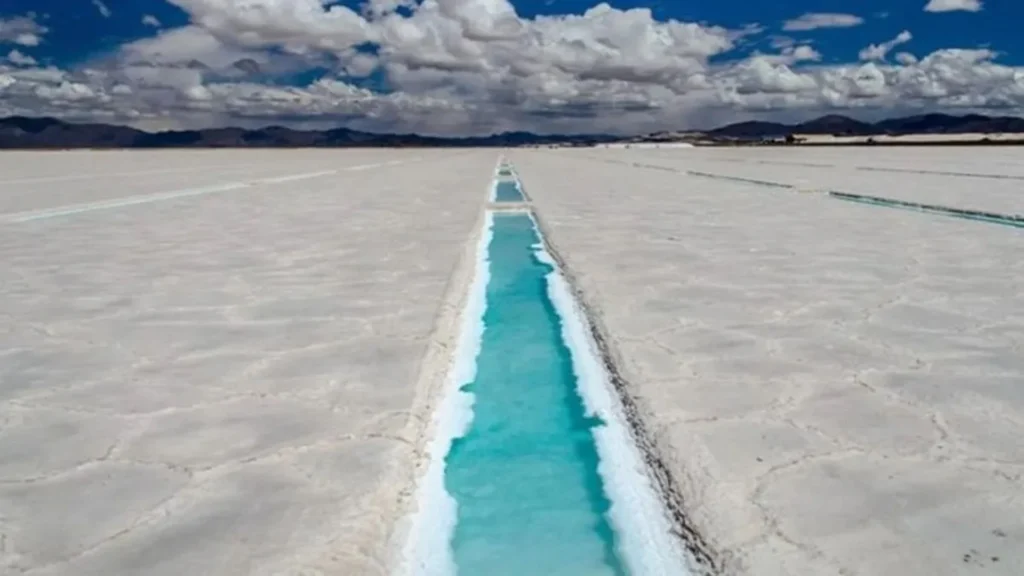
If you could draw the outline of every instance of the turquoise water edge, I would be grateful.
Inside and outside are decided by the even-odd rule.
[[[577,387],[570,352],[562,338],[561,320],[548,295],[547,276],[553,268],[536,257],[534,248],[541,240],[528,213],[494,214],[488,261],[489,270],[482,342],[476,361],[476,378],[462,389],[474,395],[472,423],[466,433],[453,441],[445,466],[445,489],[457,502],[457,519],[451,546],[457,572],[463,576],[542,575],[625,575],[615,536],[608,518],[610,502],[598,471],[599,457],[592,430],[603,423],[587,416]]]
[[[497,182],[495,189],[495,202],[522,202],[525,200],[516,181],[505,180]]]

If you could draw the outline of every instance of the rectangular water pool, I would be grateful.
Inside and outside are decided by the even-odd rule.
[[[452,548],[459,574],[492,576],[539,574],[592,576],[625,574],[607,514],[610,504],[598,471],[599,458],[591,429],[602,422],[587,417],[578,391],[569,350],[563,340],[559,316],[548,296],[546,277],[553,267],[539,260],[534,249],[540,240],[529,214],[495,214],[488,253],[489,267],[482,343],[477,360],[476,378],[462,390],[474,395],[472,424],[464,436],[454,440],[446,462],[445,487],[459,505]]]
[[[524,202],[525,200],[517,182],[512,180],[500,180],[495,185],[494,200],[497,202]]]
[[[400,574],[407,576],[509,576],[532,575],[584,576],[686,576],[692,563],[647,469],[645,457],[634,438],[584,311],[548,249],[531,211],[489,211],[476,249],[476,266],[461,319],[460,333],[446,387],[434,417],[434,433],[428,445],[430,463],[421,481]],[[515,182],[497,182],[490,200],[523,201]]]

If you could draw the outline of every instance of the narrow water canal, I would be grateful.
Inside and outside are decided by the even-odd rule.
[[[494,200],[497,202],[523,202],[525,199],[516,181],[510,180],[502,180],[497,183],[495,189]]]
[[[486,293],[485,327],[475,380],[462,389],[474,395],[472,424],[464,437],[455,440],[447,457],[445,487],[458,503],[457,523],[452,546],[459,574],[502,575],[547,574],[566,575],[617,575],[625,573],[616,552],[615,537],[606,514],[610,505],[598,469],[598,456],[591,428],[600,423],[585,416],[583,402],[578,393],[570,353],[562,340],[560,320],[548,296],[546,276],[553,268],[537,259],[534,247],[539,241],[532,219],[527,213],[494,214],[489,254],[490,277]]]
[[[430,443],[431,463],[419,491],[419,509],[406,550],[405,574],[419,576],[684,576],[689,573],[686,557],[636,448],[571,291],[548,253],[531,212],[524,210],[488,212],[478,254],[477,269],[466,308],[450,386],[435,416],[436,435]]]

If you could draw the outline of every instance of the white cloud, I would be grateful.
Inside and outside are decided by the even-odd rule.
[[[180,64],[185,65],[196,60],[207,66],[227,66],[246,55],[246,51],[227,46],[204,28],[190,25],[163,32],[153,38],[147,38],[125,44],[121,49],[121,54],[124,60],[130,63],[141,62],[152,64]]]
[[[55,104],[66,104],[81,101],[91,101],[96,99],[97,94],[91,87],[85,84],[76,82],[63,82],[56,86],[38,86],[36,93],[38,96]]]
[[[794,38],[786,36],[773,36],[769,38],[770,42],[770,46],[774,49],[779,50],[793,46],[798,42]]]
[[[325,7],[320,0],[247,0],[243,2],[232,2],[225,0],[169,0],[190,15],[193,22],[222,38],[250,48],[278,46],[293,52],[316,50],[343,50],[364,42],[374,40],[374,35],[368,21],[348,7],[337,5]]]
[[[815,62],[821,60],[822,55],[810,45],[791,45],[783,46],[778,54],[769,54],[755,53],[745,61],[739,64],[741,67],[744,63],[757,62],[769,62],[775,64],[783,64],[788,66],[803,62]]]
[[[407,17],[381,8],[382,16],[369,18],[336,7],[326,10],[317,2],[298,2],[296,10],[283,14],[269,0],[256,0],[260,11],[206,0],[174,0],[191,14],[196,25],[162,34],[155,39],[135,43],[124,50],[135,60],[168,64],[193,58],[215,67],[211,60],[226,52],[244,50],[255,53],[268,47],[279,47],[305,58],[325,51],[338,61],[335,68],[357,77],[367,75],[380,65],[387,71],[389,83],[403,93],[476,105],[490,102],[519,103],[522,114],[544,114],[553,107],[652,106],[648,92],[667,96],[703,85],[709,57],[729,50],[740,32],[674,21],[658,23],[647,9],[620,11],[602,3],[581,15],[551,16],[529,20],[520,18],[506,0],[426,0]],[[379,57],[352,49],[369,40],[379,44]]]
[[[155,16],[147,14],[148,15],[144,15],[141,21],[143,25],[158,28],[162,27],[161,23]]]
[[[905,52],[901,52],[896,54],[894,58],[897,62],[906,66],[910,66],[916,64],[918,61],[917,57],[910,53]]]
[[[757,28],[734,30],[697,23],[655,20],[649,9],[618,10],[602,3],[583,13],[522,18],[507,0],[425,0],[416,4],[390,0],[375,0],[358,12],[314,0],[172,0],[189,14],[192,24],[124,45],[115,55],[87,63],[89,70],[1,66],[0,114],[33,113],[165,127],[273,124],[284,118],[297,127],[350,126],[363,129],[459,134],[521,129],[548,132],[639,132],[699,126],[760,115],[786,118],[833,112],[869,111],[873,114],[943,110],[977,111],[997,107],[1003,114],[1024,110],[1024,69],[997,64],[994,51],[949,49],[918,56],[903,50],[889,59],[894,49],[910,40],[909,32],[861,51],[862,62],[828,65],[815,47],[786,38],[764,38],[770,52],[730,58],[735,48],[759,33]],[[291,75],[316,68],[327,70],[323,78],[295,87],[255,82],[253,78]],[[804,15],[795,29],[854,24],[853,15]],[[376,93],[352,80],[377,73],[385,77],[393,93]],[[360,47],[366,42],[378,46],[372,54]]]
[[[891,40],[880,44],[872,44],[860,51],[859,56],[860,60],[865,61],[883,61],[891,50],[898,46],[909,42],[913,37],[909,31],[904,30]]]
[[[25,67],[38,65],[36,59],[29,55],[25,54],[15,48],[7,55],[7,61],[16,66]]]
[[[725,121],[751,114],[796,114],[801,117],[827,111],[885,110],[908,113],[938,109],[972,111],[995,106],[1007,111],[1024,109],[1024,70],[994,63],[994,53],[986,50],[940,50],[918,60],[905,52],[898,56],[899,64],[874,63],[825,66],[816,63],[821,56],[808,46],[795,46],[780,54],[756,55],[733,64],[705,68],[691,89],[682,93],[660,83],[566,77],[553,70],[515,80],[498,75],[497,81],[473,72],[438,70],[401,71],[399,77],[407,89],[393,94],[379,94],[336,78],[325,78],[302,87],[285,87],[246,82],[210,80],[207,70],[138,65],[91,75],[48,69],[13,69],[2,72],[16,80],[4,90],[0,105],[8,113],[28,111],[94,119],[116,119],[134,123],[159,121],[178,126],[257,125],[277,122],[279,117],[307,118],[310,126],[334,126],[344,121],[356,128],[454,134],[515,129],[546,131],[612,131],[635,132],[668,127],[689,127],[716,117]],[[451,91],[452,84],[489,96],[469,99]]]
[[[797,18],[786,21],[783,26],[784,31],[806,31],[824,28],[845,28],[858,26],[864,23],[863,18],[852,14],[838,13],[807,13]]]
[[[395,11],[400,7],[410,8],[416,5],[416,0],[366,0],[363,4],[363,13],[372,17],[378,17]]]
[[[930,0],[924,8],[924,11],[936,13],[941,12],[960,11],[977,12],[983,9],[981,0]]]
[[[794,71],[786,63],[763,57],[754,57],[731,69],[726,79],[733,82],[725,82],[721,85],[740,98],[751,95],[795,94],[810,90],[815,87],[815,79],[811,75]]]
[[[106,67],[121,67],[135,65],[142,65],[172,69],[179,68],[201,70],[220,79],[232,78],[237,79],[253,73],[272,75],[282,75],[301,72],[317,65],[328,68],[351,69],[352,76],[366,76],[376,68],[376,60],[370,56],[356,54],[346,51],[342,53],[344,64],[338,64],[336,58],[327,58],[317,54],[296,55],[240,46],[222,41],[205,29],[194,25],[163,31],[153,37],[146,38],[123,45],[112,61],[102,62]],[[373,60],[372,65],[367,70],[368,60]]]
[[[93,4],[104,18],[110,18],[112,15],[112,13],[108,6],[101,0],[92,0]]]
[[[19,16],[7,18],[0,17],[0,44],[16,44],[24,46],[36,46],[42,43],[42,38],[49,30],[37,22],[35,15],[30,13],[24,16]]]

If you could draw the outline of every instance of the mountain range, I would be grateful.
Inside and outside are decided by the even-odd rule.
[[[615,140],[615,136],[599,135],[566,136],[562,135],[539,135],[527,132],[511,132],[481,137],[449,138],[424,136],[413,134],[387,134],[366,132],[344,128],[325,130],[298,130],[277,126],[256,129],[220,128],[197,130],[148,132],[124,126],[96,123],[72,123],[48,117],[34,118],[15,116],[0,119],[0,149],[121,148],[227,148],[372,147],[506,147],[573,143],[582,145]]]
[[[713,137],[744,138],[781,137],[792,134],[854,136],[929,134],[961,134],[1024,133],[1024,118],[1005,116],[994,117],[976,114],[960,116],[941,114],[925,114],[905,117],[892,118],[873,123],[863,122],[843,115],[828,115],[805,122],[794,124],[754,121],[737,123],[710,130],[706,134]]]
[[[96,123],[71,123],[53,118],[8,117],[0,119],[0,149],[123,148],[172,148],[259,147],[282,148],[313,147],[510,147],[532,145],[572,145],[583,146],[621,140],[613,135],[542,135],[526,132],[512,132],[480,137],[450,138],[424,136],[413,134],[381,134],[341,128],[326,130],[297,130],[276,126],[257,129],[225,128],[179,131],[148,132],[124,126]],[[1024,119],[1004,116],[925,114],[870,123],[839,115],[829,115],[798,124],[752,121],[732,124],[704,132],[703,136],[717,140],[743,140],[782,137],[792,134],[826,134],[848,136],[987,133],[1024,133]]]

